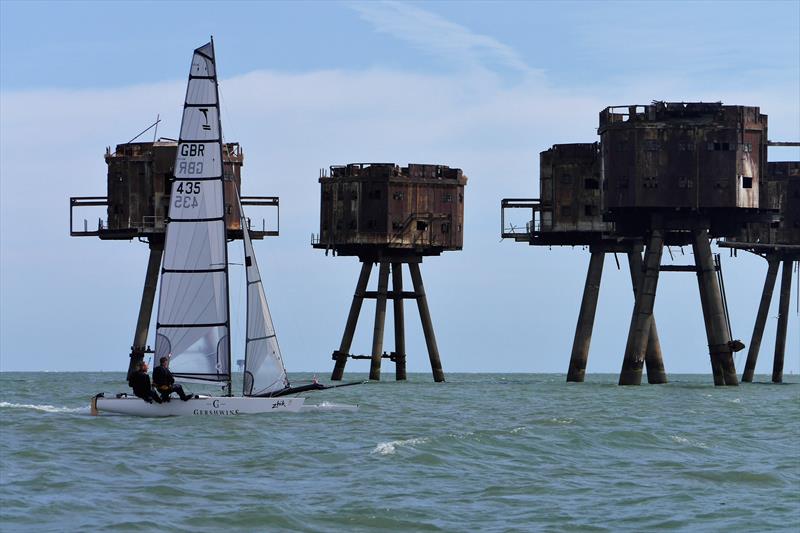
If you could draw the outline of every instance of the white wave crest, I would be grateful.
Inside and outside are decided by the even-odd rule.
[[[671,439],[675,442],[683,445],[687,445],[705,449],[709,447],[706,443],[699,441],[694,441],[682,436],[678,435],[670,435]]]
[[[317,410],[332,411],[357,411],[359,408],[357,404],[341,404],[330,402],[324,401],[318,404],[303,405],[302,410],[305,411],[313,411]]]
[[[430,439],[424,438],[410,438],[412,439],[398,440],[378,443],[371,453],[372,454],[387,455],[395,454],[398,447],[426,443]]]
[[[40,405],[30,404],[21,404],[6,402],[0,402],[0,408],[24,409],[28,409],[52,413],[89,413],[89,407],[70,408],[66,407],[61,407],[44,404]]]

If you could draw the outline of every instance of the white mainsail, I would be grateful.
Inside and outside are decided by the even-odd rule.
[[[230,355],[228,273],[223,175],[222,136],[219,116],[218,91],[213,40],[194,51],[190,71],[174,170],[175,179],[172,185],[159,296],[155,357],[156,363],[163,356],[170,356],[172,373],[178,378],[206,381],[230,381]]]
[[[247,286],[247,312],[244,379],[243,384],[243,395],[248,396],[267,395],[287,388],[289,384],[264,290],[249,232],[249,228],[240,200],[239,202],[244,245],[244,256]]]

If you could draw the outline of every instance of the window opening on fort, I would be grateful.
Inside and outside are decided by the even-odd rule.
[[[652,188],[650,189],[658,188],[658,177],[654,176],[651,176],[644,179],[644,187],[647,188]]]
[[[736,145],[728,142],[708,142],[708,151],[730,151],[736,149]]]
[[[584,189],[589,190],[597,190],[600,188],[599,185],[599,180],[595,178],[587,178],[585,179],[584,180]]]

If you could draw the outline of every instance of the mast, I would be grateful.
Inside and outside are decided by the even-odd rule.
[[[251,281],[249,273],[249,269],[248,248],[247,244],[249,237],[249,230],[241,201],[241,192],[237,189],[237,198],[240,215],[240,224],[242,228],[243,254],[243,259],[245,274],[245,293],[246,301],[245,306],[246,310],[244,343],[245,345],[245,350],[243,372],[242,395],[245,396],[252,392],[247,390],[248,386],[248,348],[250,343],[249,336],[250,322],[251,318],[250,291]],[[252,390],[252,382],[250,388]]]
[[[232,364],[230,329],[230,302],[229,279],[229,263],[227,241],[227,218],[224,214],[225,224],[226,243],[224,247],[224,262],[226,294],[226,313],[227,319],[226,323],[228,330],[227,340],[228,370],[229,368],[227,383],[227,395],[232,397]],[[214,64],[214,81],[216,97],[216,104],[219,132],[219,156],[222,166],[222,195],[223,209],[226,205],[226,194],[224,164],[224,154],[220,107],[219,102],[219,93],[218,74],[214,44],[213,35],[210,38],[212,57],[211,59]]]

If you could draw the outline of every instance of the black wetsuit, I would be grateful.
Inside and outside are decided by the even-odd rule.
[[[186,401],[192,397],[186,395],[181,385],[176,385],[174,378],[168,368],[163,366],[157,366],[153,372],[153,382],[159,392],[160,392],[162,400],[169,401],[169,397],[172,392],[177,392],[181,400]]]
[[[158,404],[163,402],[156,392],[152,389],[149,375],[145,372],[141,371],[137,371],[131,378],[131,384],[134,394],[138,397],[149,403],[156,401]]]

